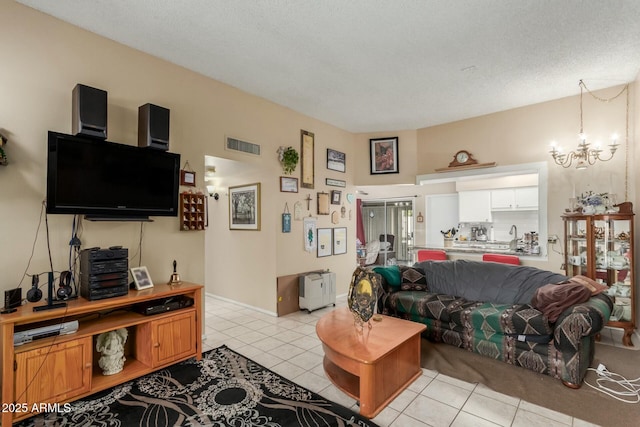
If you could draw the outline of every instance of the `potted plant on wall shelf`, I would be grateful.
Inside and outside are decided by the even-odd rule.
[[[295,169],[298,163],[299,159],[299,155],[297,151],[291,146],[287,147],[281,146],[278,150],[279,160],[283,168],[284,173],[288,175],[292,173]]]

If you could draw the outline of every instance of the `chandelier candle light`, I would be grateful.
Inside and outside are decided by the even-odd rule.
[[[590,93],[596,99],[602,102],[608,102],[617,98],[626,91],[627,96],[626,111],[626,125],[627,133],[626,137],[628,142],[628,111],[629,103],[628,84],[614,97],[607,99],[600,98],[591,93],[582,80],[579,81],[580,91],[580,124],[579,143],[577,149],[566,154],[562,152],[562,147],[557,146],[555,142],[551,142],[551,148],[550,153],[556,164],[566,168],[571,167],[573,160],[576,160],[576,169],[585,169],[590,165],[594,165],[598,160],[603,161],[608,161],[612,159],[619,145],[617,135],[612,135],[612,142],[608,145],[610,153],[609,158],[602,158],[601,154],[603,150],[600,143],[596,142],[592,149],[590,143],[587,142],[585,134],[583,130],[583,89]]]

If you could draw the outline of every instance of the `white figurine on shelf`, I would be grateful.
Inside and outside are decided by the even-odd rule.
[[[102,354],[102,357],[98,360],[99,367],[103,369],[103,375],[112,375],[121,372],[123,369],[126,358],[124,356],[124,345],[127,339],[128,333],[127,328],[121,328],[116,330],[99,334],[96,345],[96,350]]]

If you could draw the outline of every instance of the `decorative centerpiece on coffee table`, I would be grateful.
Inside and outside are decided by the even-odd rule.
[[[348,294],[348,306],[354,317],[356,326],[361,331],[366,323],[370,329],[372,326],[369,320],[375,315],[378,292],[381,287],[379,275],[378,274],[363,268],[357,267],[353,274]]]

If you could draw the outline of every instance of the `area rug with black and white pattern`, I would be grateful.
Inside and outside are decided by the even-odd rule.
[[[204,353],[201,361],[191,359],[66,405],[64,412],[40,414],[20,422],[19,426],[122,426],[263,426],[267,427],[288,426],[376,426],[371,421],[348,409],[330,401],[286,379],[226,347],[226,345]]]

